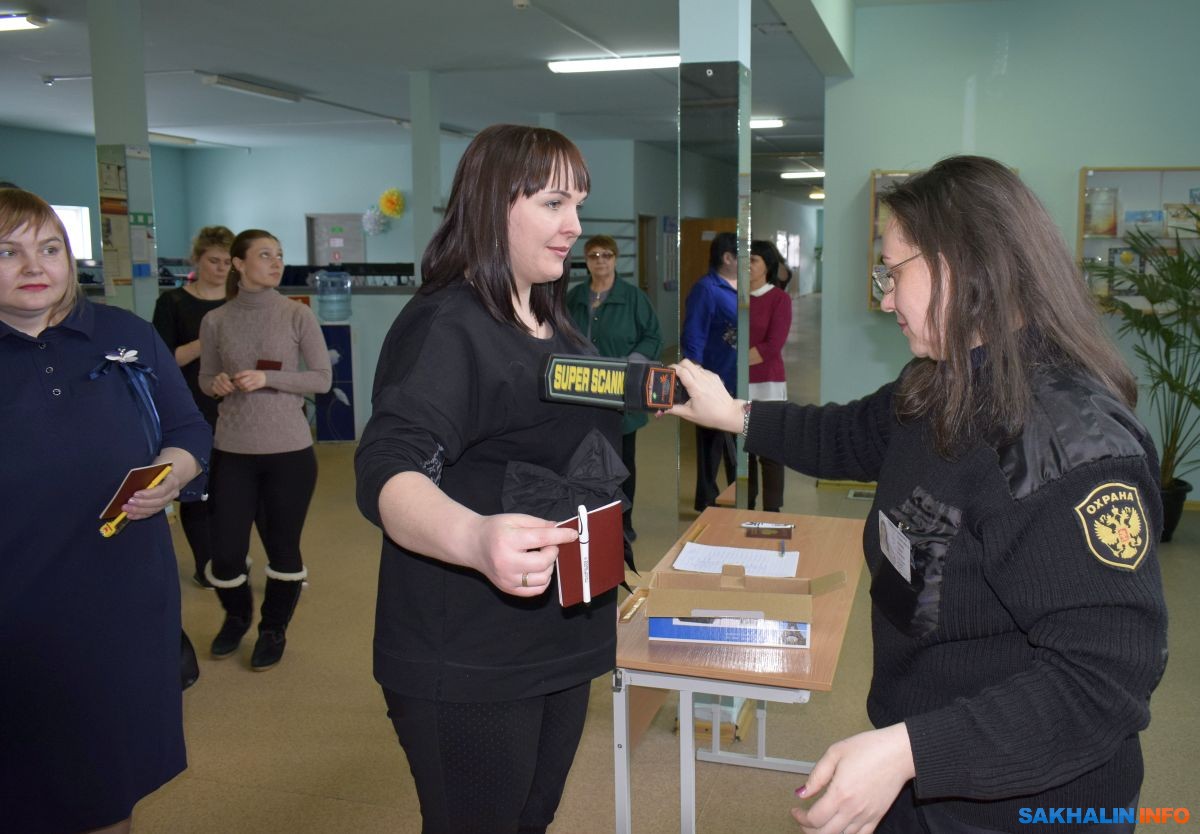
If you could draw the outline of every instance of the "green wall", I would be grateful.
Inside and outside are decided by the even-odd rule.
[[[199,150],[190,152],[185,165],[186,215],[192,227],[221,222],[233,229],[264,228],[279,236],[288,263],[304,263],[306,242],[305,214],[364,212],[388,187],[396,187],[407,195],[411,190],[411,145],[406,141],[393,144],[335,143],[253,150]],[[593,186],[583,216],[628,218],[633,217],[632,142],[624,141],[579,142],[592,174]],[[413,261],[411,204],[401,217],[392,221],[389,231],[366,239],[369,262]],[[444,139],[440,153],[442,194],[448,195],[455,168],[467,141]]]
[[[9,181],[37,194],[52,204],[86,206],[90,208],[93,231],[94,258],[100,259],[100,242],[95,145],[94,137],[36,130],[0,125],[0,181]],[[152,163],[158,254],[162,257],[186,257],[190,246],[190,232],[184,224],[183,150],[152,145]]]
[[[1200,112],[1192,63],[1200,24],[1200,3],[1195,0],[1009,0],[1001,2],[864,7],[856,12],[854,78],[828,80],[826,104],[826,204],[824,237],[821,394],[825,401],[846,401],[871,391],[893,377],[910,356],[891,316],[868,311],[865,301],[868,265],[869,172],[874,168],[911,169],[927,167],[941,157],[961,152],[993,156],[1016,168],[1042,199],[1074,250],[1079,169],[1084,166],[1180,166],[1200,164]]]

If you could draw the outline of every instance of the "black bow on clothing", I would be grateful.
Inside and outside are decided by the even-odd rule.
[[[520,461],[510,461],[507,465],[502,495],[502,506],[506,512],[519,512],[550,520],[561,521],[576,515],[578,506],[582,504],[590,511],[610,503],[619,497],[624,511],[630,504],[619,488],[629,474],[619,455],[598,429],[592,429],[574,452],[563,475],[541,466]],[[625,561],[635,572],[632,550],[626,541]]]

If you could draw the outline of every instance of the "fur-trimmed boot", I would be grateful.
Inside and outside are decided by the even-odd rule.
[[[246,573],[233,580],[220,580],[214,576],[211,561],[205,568],[206,576],[213,585],[225,612],[225,619],[211,646],[211,654],[213,658],[223,658],[235,654],[243,638],[250,628],[253,611],[253,596],[248,581]]]
[[[286,630],[299,599],[306,570],[296,574],[279,574],[269,569],[261,612],[259,635],[252,654],[251,666],[254,671],[264,671],[273,667],[281,660],[286,644]]]

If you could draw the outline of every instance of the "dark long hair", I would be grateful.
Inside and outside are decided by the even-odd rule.
[[[901,420],[924,415],[931,419],[937,451],[948,458],[982,438],[1014,437],[1023,427],[1031,406],[1031,377],[1040,364],[1066,365],[1085,371],[1132,408],[1138,395],[1133,376],[1102,326],[1096,305],[1063,238],[1041,202],[1010,168],[994,160],[973,155],[946,158],[926,171],[903,182],[882,197],[902,237],[922,254],[933,280],[927,323],[940,350],[940,360],[918,359],[910,365],[897,388],[897,415]],[[983,365],[973,373],[972,347],[983,345]]]
[[[423,254],[421,294],[429,294],[467,279],[492,318],[527,332],[514,307],[516,284],[511,270],[508,235],[508,212],[520,197],[529,197],[555,183],[590,192],[590,176],[579,149],[563,135],[547,128],[512,125],[493,125],[480,132],[469,145],[457,167],[444,219]],[[565,309],[566,279],[531,286],[529,300],[531,311],[539,323],[549,322],[556,332],[562,332],[581,345],[584,341]]]
[[[751,240],[751,254],[759,256],[764,261],[766,278],[767,283],[778,286],[778,273],[782,257],[774,244],[765,240]]]
[[[270,239],[279,242],[277,237],[267,231],[259,229],[248,229],[239,233],[233,240],[229,247],[231,259],[235,258],[244,260],[252,242],[259,239]],[[226,283],[226,299],[233,299],[238,295],[241,272],[231,264]]]

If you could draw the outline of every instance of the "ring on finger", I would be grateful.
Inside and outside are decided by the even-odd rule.
[[[524,589],[529,587],[528,582],[528,573],[522,573],[521,578],[521,585]]]

